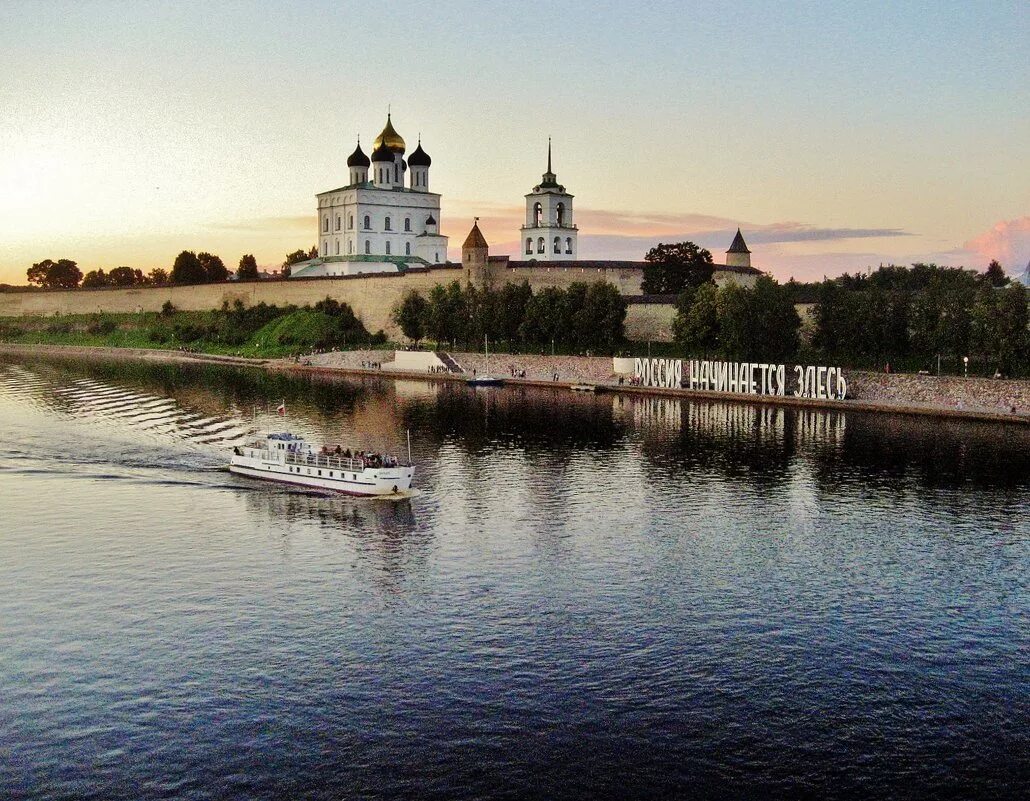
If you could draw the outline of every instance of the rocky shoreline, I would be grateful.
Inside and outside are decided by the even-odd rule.
[[[611,357],[591,357],[497,354],[488,361],[480,353],[451,353],[467,373],[456,374],[385,370],[373,365],[389,365],[394,351],[360,350],[313,354],[297,359],[260,359],[180,351],[51,345],[27,345],[0,343],[0,354],[35,355],[78,358],[139,359],[188,363],[213,363],[298,373],[330,374],[463,382],[473,373],[498,375],[513,385],[570,389],[574,386],[590,385],[602,391],[649,396],[665,396],[812,408],[909,414],[1030,425],[1030,381],[947,377],[845,370],[852,397],[843,401],[706,392],[672,388],[660,388],[620,385],[612,372]],[[525,370],[525,377],[510,378],[513,369],[521,376]]]

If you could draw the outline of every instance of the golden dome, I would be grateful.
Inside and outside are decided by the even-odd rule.
[[[389,112],[388,119],[384,128],[374,141],[373,148],[378,148],[384,144],[396,153],[404,154],[406,145],[402,137],[393,128]]]

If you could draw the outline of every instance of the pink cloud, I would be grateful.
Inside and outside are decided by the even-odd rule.
[[[1030,255],[1030,216],[1023,216],[1010,220],[999,221],[987,231],[965,242],[963,246],[964,250],[978,254],[986,260],[996,259],[1012,273],[1018,272]]]

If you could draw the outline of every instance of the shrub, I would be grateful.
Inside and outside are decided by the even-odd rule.
[[[108,318],[94,318],[87,324],[87,332],[92,335],[108,335],[114,332],[117,328],[117,324],[112,320]]]

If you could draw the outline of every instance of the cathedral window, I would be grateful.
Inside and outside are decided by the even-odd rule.
[[[553,251],[556,255],[561,253],[561,242],[560,237],[555,237],[553,243]]]
[[[371,226],[370,217],[369,215],[365,215],[364,218],[364,229],[366,230],[370,230]]]
[[[353,241],[349,239],[348,238],[347,245],[347,251],[348,255],[352,254],[353,250]]]
[[[391,253],[391,244],[388,240],[385,244],[385,253],[388,255],[392,254]]]
[[[365,240],[365,254],[370,254],[371,250],[370,249],[370,240]]]
[[[532,254],[532,238],[526,238],[525,252],[527,255]]]
[[[335,255],[340,255],[340,243],[338,239],[335,242]]]
[[[565,208],[563,203],[558,203],[556,209],[556,222],[559,227],[563,226],[564,222],[564,216]]]
[[[533,211],[533,221],[534,227],[539,227],[541,221],[542,213],[542,205],[538,202],[534,204]]]
[[[394,169],[394,173],[393,182],[395,183],[399,183],[399,174],[398,170],[399,170],[398,166],[395,162]]]
[[[545,241],[543,237],[539,237],[537,244],[537,253],[541,254],[545,253]]]
[[[411,255],[411,243],[406,241],[405,246],[405,254],[409,256]]]
[[[572,246],[572,241],[571,237],[566,238],[566,251],[565,249],[566,254],[572,254],[573,251]]]
[[[326,216],[323,219],[323,232],[328,232],[329,230],[329,218],[330,217]]]
[[[411,222],[410,218],[406,217],[404,221],[404,229],[407,233],[411,231]]]
[[[348,224],[348,228],[349,230],[353,230],[354,226],[354,217],[352,213],[350,216],[349,214]]]
[[[440,259],[439,258],[439,254],[437,251],[434,255],[434,261],[437,263],[439,263]]]
[[[384,228],[388,231],[392,230],[391,221],[391,219],[388,215],[385,219],[385,224]]]
[[[335,230],[340,232],[341,228],[341,216],[337,214],[335,222]]]

